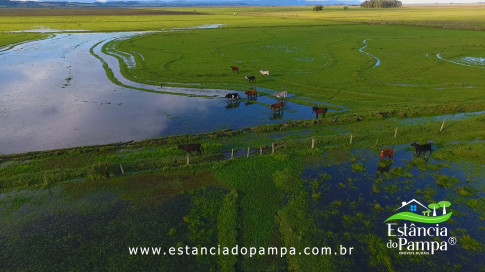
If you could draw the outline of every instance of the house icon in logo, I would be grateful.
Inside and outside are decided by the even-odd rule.
[[[400,210],[402,212],[407,211],[417,213],[419,214],[425,212],[423,213],[428,213],[426,212],[431,210],[429,209],[418,201],[414,199],[413,199],[408,202],[402,202],[402,205],[395,211],[399,211]]]
[[[402,202],[402,205],[395,212],[399,212],[391,216],[384,221],[385,222],[392,220],[405,220],[424,223],[440,223],[448,220],[451,216],[452,212],[447,213],[446,207],[450,207],[451,203],[447,201],[441,201],[437,203],[432,203],[427,207],[415,199],[413,199],[407,202]],[[437,209],[442,208],[442,215],[437,215]],[[431,209],[433,209],[431,213]]]

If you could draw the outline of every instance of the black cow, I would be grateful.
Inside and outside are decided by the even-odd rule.
[[[422,152],[423,153],[425,154],[428,150],[429,151],[431,155],[432,152],[431,143],[421,145],[416,143],[414,143],[410,145],[415,147],[415,151],[418,156],[420,156]]]
[[[238,94],[239,93],[230,93],[226,95],[225,98],[231,101],[234,100],[240,100],[240,98]]]
[[[250,83],[254,83],[254,82],[256,78],[255,76],[245,76],[245,77]]]
[[[197,143],[193,144],[178,145],[178,148],[184,150],[185,153],[190,153],[191,155],[193,151],[196,151],[200,156],[201,152],[201,144]]]

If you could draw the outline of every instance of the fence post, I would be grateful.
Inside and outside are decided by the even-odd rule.
[[[260,146],[260,157],[262,154],[262,146]]]
[[[272,154],[274,154],[274,143],[272,143]]]
[[[310,148],[314,149],[315,143],[315,139],[313,136],[312,141],[312,147]]]
[[[231,154],[231,159],[233,159],[234,151],[234,150],[232,147]]]
[[[125,175],[124,170],[121,163],[120,164],[120,169],[123,176]]]
[[[440,130],[440,132],[443,130],[445,122],[445,119],[442,123]]]
[[[395,137],[396,139],[398,131],[398,127],[396,127],[395,132],[394,138]]]
[[[189,161],[189,156],[188,153],[186,159],[187,157],[187,164],[186,162],[187,166],[190,162]]]
[[[352,144],[353,135],[351,133],[350,138],[350,144]]]
[[[249,158],[250,151],[250,147],[248,147],[247,154],[247,158]]]

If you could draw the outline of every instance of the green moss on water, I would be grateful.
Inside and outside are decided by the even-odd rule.
[[[472,188],[468,186],[463,186],[455,189],[455,190],[458,194],[459,195],[463,197],[471,197],[475,195],[476,195],[477,191],[480,191]]]
[[[471,237],[471,236],[467,234],[460,237],[459,238],[459,243],[464,250],[471,251],[483,251],[483,245],[479,242]]]
[[[363,164],[359,163],[354,163],[356,164],[352,164],[351,167],[353,171],[365,171],[365,166]]]
[[[373,186],[373,193],[378,194],[380,193],[380,190],[378,186],[376,186],[378,185],[374,183]]]
[[[392,176],[396,176],[412,178],[413,177],[412,174],[406,171],[401,167],[396,167],[391,169],[390,174]]]
[[[481,197],[483,198],[471,199],[470,199],[465,202],[467,206],[468,206],[481,216],[481,220],[485,220],[485,197]]]
[[[455,177],[445,176],[447,175],[442,175],[438,174],[436,184],[441,187],[447,188],[451,188],[458,184],[459,184],[459,180]]]

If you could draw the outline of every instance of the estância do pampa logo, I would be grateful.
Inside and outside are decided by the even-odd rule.
[[[449,245],[455,245],[456,241],[455,237],[448,237],[448,229],[438,224],[448,220],[451,216],[452,212],[447,212],[446,208],[450,207],[451,203],[447,201],[441,201],[437,203],[430,203],[427,207],[413,198],[410,202],[402,202],[402,206],[397,209],[398,213],[394,214],[383,222],[387,222],[387,230],[388,237],[391,238],[387,244],[387,248],[397,248],[401,254],[416,255],[432,255],[437,251],[446,251]],[[406,221],[401,227],[396,223],[388,222],[394,220],[404,220],[413,222],[409,226]],[[419,223],[427,224],[421,227]],[[416,227],[415,221],[418,225]]]

